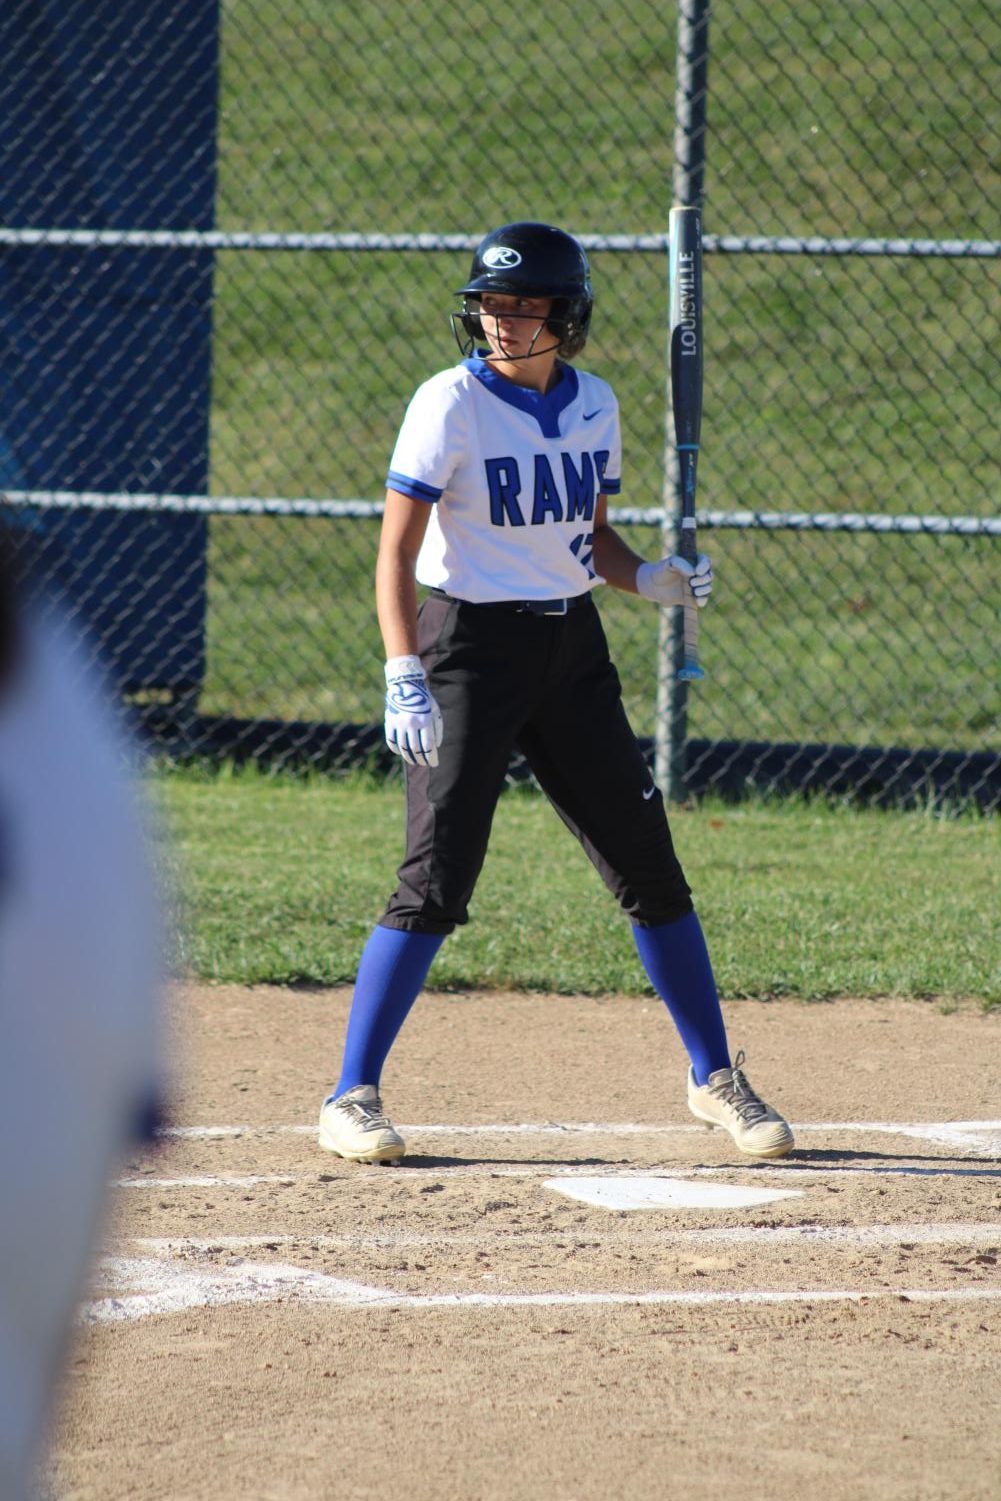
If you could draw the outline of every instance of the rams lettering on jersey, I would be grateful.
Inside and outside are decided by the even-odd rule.
[[[523,500],[523,483],[518,460],[513,456],[485,459],[485,466],[491,525],[540,525],[549,520],[593,519],[595,498],[601,490],[610,455],[606,449],[590,454],[584,451],[577,460],[568,452],[560,452],[560,477],[558,481],[548,454],[535,454],[533,458],[532,483]]]
[[[470,359],[422,384],[411,401],[394,450],[387,482],[391,488],[433,507],[417,565],[418,582],[475,602],[578,595],[600,582],[591,566],[591,530],[598,495],[620,493],[621,442],[617,404],[610,387],[599,378],[564,364],[558,384],[545,394],[514,385],[481,359]]]

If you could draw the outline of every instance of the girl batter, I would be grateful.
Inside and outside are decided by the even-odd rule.
[[[609,524],[606,497],[619,493],[621,448],[617,403],[608,383],[567,363],[585,347],[593,303],[587,258],[576,239],[544,223],[517,223],[500,228],[480,242],[454,323],[466,358],[421,385],[410,404],[392,457],[376,575],[377,610],[387,656],[386,737],[406,763],[407,844],[396,888],[360,959],[339,1083],[320,1111],[319,1145],[356,1162],[399,1161],[406,1145],[384,1112],[379,1093],[382,1066],[445,937],[467,914],[512,752],[516,747],[630,920],[642,966],[669,1009],[690,1059],[687,1102],[697,1118],[729,1130],[739,1149],[755,1157],[782,1157],[794,1144],[789,1125],[759,1098],[730,1054],[704,938],[673,844],[662,802],[623,710],[619,683],[591,595],[601,581],[668,607],[692,598],[704,606],[713,585],[708,557],[693,567],[677,556],[644,563]],[[416,583],[431,591],[418,611]]]

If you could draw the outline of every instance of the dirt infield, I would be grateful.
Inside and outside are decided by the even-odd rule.
[[[91,1301],[73,1348],[50,1479],[60,1501],[294,1501],[329,1497],[411,1501],[609,1501],[613,1498],[995,1501],[1001,1493],[1001,1275],[1001,1016],[907,1002],[736,1003],[725,1008],[733,1044],[747,1049],[749,1076],[795,1123],[797,1149],[780,1164],[739,1161],[727,1138],[693,1125],[684,1106],[684,1056],[659,1004],[651,1000],[488,995],[424,997],[411,1018],[383,1079],[386,1103],[410,1140],[402,1168],[352,1167],[316,1149],[312,1127],[340,1051],[348,993],[188,987],[175,997],[182,1060],[172,1135],[123,1166]],[[672,1202],[634,1210],[581,1196],[669,1194]]]

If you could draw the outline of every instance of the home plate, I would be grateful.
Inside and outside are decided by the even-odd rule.
[[[582,1202],[617,1211],[663,1208],[731,1209],[759,1205],[778,1200],[803,1196],[797,1191],[689,1181],[660,1177],[595,1177],[545,1180],[545,1186]]]

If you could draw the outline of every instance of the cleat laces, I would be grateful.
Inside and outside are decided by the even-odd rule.
[[[710,1082],[708,1086],[710,1093],[735,1110],[742,1121],[748,1125],[768,1116],[768,1108],[752,1088],[742,1070],[742,1066],[745,1061],[745,1052],[740,1050],[727,1077],[716,1084]]]
[[[394,1129],[384,1112],[381,1100],[378,1096],[374,1100],[344,1099],[337,1103],[337,1108],[347,1114],[359,1128],[366,1132],[384,1129]]]

